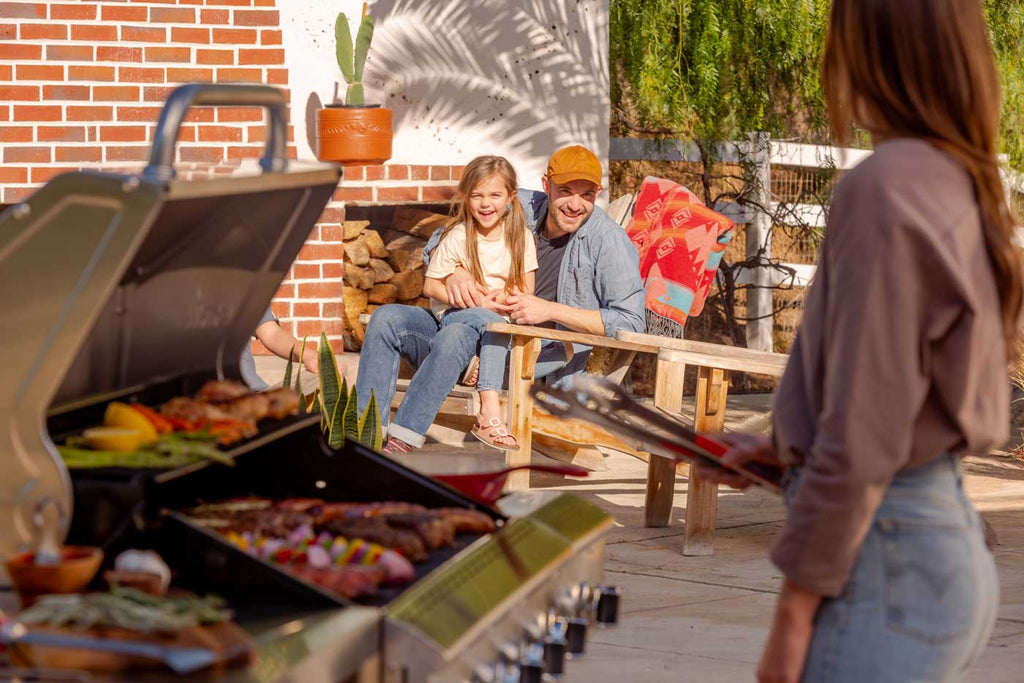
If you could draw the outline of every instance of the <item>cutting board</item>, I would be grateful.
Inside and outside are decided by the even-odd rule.
[[[32,631],[43,631],[62,634],[149,642],[165,646],[194,647],[206,648],[214,652],[217,658],[211,668],[215,669],[248,665],[252,663],[255,654],[253,641],[246,631],[233,622],[223,622],[215,625],[188,628],[175,634],[142,634],[124,629],[105,627],[96,627],[83,631],[65,628],[32,627]],[[36,645],[19,645],[8,650],[17,665],[48,668],[85,670],[98,673],[119,673],[141,670],[166,668],[161,661],[100,651]]]

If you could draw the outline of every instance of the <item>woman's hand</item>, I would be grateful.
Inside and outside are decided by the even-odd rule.
[[[510,309],[507,303],[508,293],[501,289],[497,289],[486,293],[481,304],[485,308],[501,315],[507,315]]]
[[[779,467],[783,466],[773,449],[771,440],[768,436],[739,433],[715,435],[717,439],[732,447],[722,458],[724,464],[738,468],[749,462],[761,462]],[[751,480],[729,470],[697,464],[697,472],[702,478],[743,490],[752,484]]]
[[[460,266],[455,269],[453,273],[445,279],[445,287],[449,304],[460,309],[483,306],[486,289],[476,281],[470,272]]]
[[[318,374],[319,357],[317,349],[311,345],[307,345],[303,352],[302,363],[307,371],[314,374]]]
[[[787,579],[784,583],[777,605],[773,624],[758,665],[757,676],[759,683],[798,683],[802,675],[813,633],[814,618],[821,601],[821,596],[792,584]]]

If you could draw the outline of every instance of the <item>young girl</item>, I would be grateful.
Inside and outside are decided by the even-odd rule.
[[[506,159],[496,156],[482,156],[472,160],[464,169],[450,220],[428,265],[423,290],[431,299],[432,308],[440,319],[442,328],[452,325],[467,325],[483,336],[487,323],[509,321],[504,315],[506,298],[512,292],[533,293],[535,272],[538,266],[534,237],[527,226],[524,211],[516,195],[517,180],[515,171]],[[481,408],[473,434],[481,441],[501,450],[516,448],[517,442],[509,433],[501,413],[499,391],[504,378],[507,348],[497,344],[485,344],[481,347],[478,386]],[[448,299],[444,281],[459,266],[469,271],[488,292],[483,307],[463,309],[453,308]]]
[[[790,466],[789,513],[771,556],[785,577],[758,675],[760,681],[854,682],[955,681],[985,646],[998,611],[998,576],[976,512],[964,490],[959,460],[966,454],[985,454],[1006,440],[1010,399],[1006,364],[1016,348],[1022,297],[1022,269],[1012,239],[1014,225],[1002,187],[996,153],[1000,98],[998,77],[979,0],[833,0],[823,71],[833,128],[842,144],[852,120],[872,135],[874,154],[844,176],[835,190],[816,277],[806,299],[802,324],[773,405],[773,438],[732,436],[731,462],[776,461]]]

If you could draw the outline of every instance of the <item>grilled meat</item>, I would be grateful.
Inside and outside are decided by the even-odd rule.
[[[160,409],[161,415],[193,423],[200,423],[204,424],[209,422],[230,421],[234,419],[231,415],[220,407],[200,400],[184,397],[175,397],[166,402]]]
[[[414,531],[422,540],[430,551],[454,543],[455,526],[450,522],[428,512],[423,513],[393,513],[381,515],[378,519],[383,519],[389,526],[395,529],[409,529]]]
[[[241,382],[232,380],[210,380],[203,385],[196,394],[196,399],[207,402],[214,403],[221,403],[230,402],[253,393],[248,386]]]
[[[304,525],[312,526],[315,520],[312,516],[302,512],[273,509],[261,509],[257,510],[245,510],[234,512],[217,512],[197,513],[193,510],[189,514],[197,524],[213,528],[223,533],[233,532],[239,534],[247,532],[255,535],[287,537],[294,529]]]
[[[275,390],[264,392],[264,395],[269,399],[269,403],[267,416],[271,418],[280,419],[295,414],[298,410],[300,396],[293,390],[287,387],[283,387]]]
[[[441,508],[430,511],[454,525],[456,533],[470,533],[481,534],[494,532],[496,526],[494,520],[484,513],[477,510],[462,508]]]
[[[315,568],[308,565],[290,565],[286,570],[300,578],[346,598],[352,599],[376,593],[377,588],[384,578],[384,569],[377,567],[349,566],[334,566],[323,568]]]
[[[270,409],[270,400],[265,394],[253,393],[238,398],[220,406],[223,410],[231,415],[236,420],[255,423],[267,417]]]
[[[418,562],[428,559],[426,547],[419,534],[410,529],[390,527],[383,519],[374,518],[352,519],[337,518],[316,525],[316,531],[325,531],[336,536],[342,536],[349,539],[361,539],[400,551],[409,561]]]

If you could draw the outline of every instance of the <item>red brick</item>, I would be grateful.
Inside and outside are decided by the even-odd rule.
[[[198,140],[201,142],[242,142],[242,130],[238,128],[226,126],[203,126],[198,128]]]
[[[150,150],[149,146],[118,146],[105,148],[106,161],[111,162],[130,162],[145,161],[149,159]]]
[[[211,107],[194,107],[189,109],[184,121],[194,123],[204,123],[213,122],[216,109]]]
[[[251,82],[260,83],[263,79],[262,70],[258,69],[228,68],[219,68],[217,71],[217,82]]]
[[[41,147],[28,147],[6,146],[3,151],[3,159],[4,163],[49,163],[51,160],[51,148],[47,146]]]
[[[373,200],[372,188],[368,187],[340,187],[334,191],[332,196],[333,200],[351,202],[369,202]]]
[[[0,24],[0,40],[17,40],[18,29],[17,25],[13,24]]]
[[[347,166],[343,168],[345,181],[360,181],[365,179],[365,166]]]
[[[61,106],[15,105],[13,108],[13,119],[17,122],[28,122],[61,121]]]
[[[295,335],[300,338],[304,336],[315,339],[319,338],[321,332],[328,334],[330,340],[330,335],[339,335],[343,333],[344,329],[344,325],[341,320],[329,319],[322,319],[318,320],[303,320],[295,321]],[[336,341],[332,341],[332,348],[336,350],[340,349],[340,344]],[[337,298],[337,293],[333,298]]]
[[[213,77],[213,73],[212,69],[189,68],[167,67],[167,81],[171,83],[190,82],[211,82]]]
[[[239,50],[239,64],[244,65],[259,65],[284,64],[284,50],[279,48],[263,49],[247,49],[243,48]]]
[[[16,70],[16,77],[20,80],[39,80],[60,81],[64,81],[64,67],[55,65],[24,65],[18,64]]]
[[[316,302],[295,302],[292,306],[292,312],[291,316],[294,318],[320,318],[320,303]]]
[[[308,243],[303,246],[299,253],[297,260],[302,261],[336,260],[342,260],[344,257],[344,249],[340,242],[326,244],[312,244]],[[300,291],[300,297],[304,296]]]
[[[66,120],[71,121],[112,121],[113,117],[113,108],[109,106],[75,106],[69,105],[67,108]]]
[[[429,180],[429,166],[410,166],[410,178],[414,180]]]
[[[42,3],[31,4],[24,2],[0,2],[0,17],[7,18],[47,18],[47,5]]]
[[[20,39],[25,40],[66,40],[68,37],[68,29],[66,25],[44,24],[22,24],[20,27]]]
[[[216,0],[215,2],[211,2],[207,4],[214,4],[228,6],[241,6],[248,7],[252,5],[252,0]]]
[[[105,5],[101,7],[101,19],[104,21],[146,21],[148,18],[148,8],[144,7],[132,7]]]
[[[78,170],[78,168],[73,166],[65,166],[63,167],[35,167],[31,169],[31,181],[34,183],[41,183],[46,182],[59,175]]]
[[[274,296],[275,299],[284,299],[295,298],[296,294],[296,288],[294,284],[290,284],[286,285],[281,285],[278,289]]]
[[[86,138],[86,128],[83,126],[38,126],[36,137],[39,142],[85,142]]]
[[[364,166],[364,176],[367,181],[372,181],[383,180],[385,176],[385,170],[382,165]]]
[[[83,66],[69,65],[68,70],[68,79],[74,81],[74,80],[91,81],[114,81],[116,72],[114,67],[108,66]]]
[[[178,137],[178,141],[183,142],[195,142],[197,135],[197,126],[193,125],[184,125],[179,128]],[[155,130],[155,126],[151,127]]]
[[[5,81],[9,81],[13,80],[13,66],[8,64],[0,64],[0,82]]]
[[[118,38],[118,31],[116,26],[112,25],[100,25],[96,26],[86,25],[71,25],[71,36],[72,40],[117,42]]]
[[[389,165],[384,168],[386,168],[387,178],[390,180],[407,180],[409,177],[409,170],[408,166],[402,165]]]
[[[30,45],[11,42],[0,43],[0,60],[9,61],[36,60],[41,59],[42,55],[42,47],[39,45]]]
[[[344,230],[342,226],[338,224],[325,224],[320,226],[321,234],[321,240],[327,242],[339,242],[343,241],[344,234]]]
[[[167,42],[167,30],[163,27],[139,26],[121,26],[121,40],[125,41],[140,42]]]
[[[256,44],[257,38],[257,31],[250,29],[220,29],[214,28],[212,31],[212,38],[214,43],[223,44]]]
[[[262,121],[264,115],[262,109],[255,107],[223,107],[217,109],[217,122],[247,122]]]
[[[298,298],[303,299],[319,299],[340,298],[342,289],[340,283],[333,283],[318,282],[314,283],[299,283],[297,286]],[[336,249],[341,250],[340,244]]]
[[[97,101],[138,101],[140,98],[140,88],[137,86],[100,86],[98,85],[93,87],[93,99]]]
[[[430,180],[450,180],[450,166],[430,166]]]
[[[254,6],[274,7],[277,0],[254,0],[253,2]]]
[[[29,198],[37,189],[33,187],[12,187],[4,188],[3,197],[3,202],[9,204],[21,202]]]
[[[165,86],[161,87],[145,87],[143,93],[143,101],[153,101],[164,102],[167,98],[174,88],[169,86]]]
[[[46,52],[47,59],[55,61],[93,61],[93,47],[90,45],[47,45]]]
[[[234,50],[201,49],[197,49],[196,54],[196,64],[234,65]]]
[[[196,28],[174,27],[171,30],[171,41],[174,43],[191,43],[210,44],[210,28]]]
[[[137,63],[142,61],[143,55],[143,49],[140,47],[116,46],[98,46],[96,50],[96,57],[97,61],[113,61]]]
[[[399,187],[395,188],[385,187],[377,188],[377,200],[382,202],[397,201],[419,201],[419,188],[415,187]]]
[[[100,127],[100,140],[104,142],[143,142],[147,140],[147,128],[144,126],[104,126]]]
[[[165,83],[165,70],[161,67],[123,67],[118,67],[119,76],[118,80],[123,83]]]
[[[457,181],[461,180],[462,174],[466,166],[450,166],[451,179]]]
[[[84,19],[88,20],[97,18],[97,5],[88,3],[78,3],[74,4],[50,4],[50,19]]]
[[[322,274],[322,278],[343,278],[343,264],[339,262],[326,262],[321,264]]]
[[[18,85],[0,85],[0,101],[11,101],[15,100],[26,101],[38,101],[40,98],[40,86]]]
[[[181,146],[179,148],[182,162],[218,162],[224,159],[223,149],[220,147],[205,147]]]
[[[203,9],[201,12],[201,16],[200,23],[205,25],[216,24],[228,24],[230,19],[230,14],[228,10],[215,10]]]
[[[321,275],[320,264],[309,264],[295,263],[292,268],[292,279],[318,279]]]
[[[196,11],[191,8],[157,8],[155,7],[150,10],[149,22],[156,22],[179,23],[195,23],[196,17]]]
[[[161,109],[160,107],[130,106],[119,106],[117,109],[117,120],[121,122],[157,122]]]
[[[23,183],[28,182],[28,169],[24,167],[9,167],[0,166],[0,183]]]
[[[0,126],[0,142],[31,142],[33,139],[33,130],[31,126]]]
[[[276,10],[236,10],[234,13],[234,24],[238,26],[278,26],[279,22],[279,12]]]
[[[422,187],[422,201],[450,201],[456,194],[456,186],[443,186],[441,187]]]
[[[228,148],[227,153],[227,158],[230,160],[236,160],[252,158],[260,158],[262,155],[264,150],[262,146],[244,147],[233,146]]]
[[[0,104],[0,121],[9,121],[11,116],[10,113],[10,106],[5,104]]]
[[[342,207],[329,207],[324,209],[317,221],[318,224],[322,223],[339,224],[345,220],[345,209]]]
[[[288,85],[288,73],[287,69],[282,69],[268,68],[266,81],[268,84],[279,85]],[[286,92],[286,96],[290,94]]]
[[[102,147],[55,147],[54,152],[54,160],[58,162],[98,162],[102,160]]]
[[[260,43],[264,45],[282,45],[282,31],[275,29],[265,29],[260,31]]]
[[[145,47],[145,61],[170,62],[191,62],[191,49],[184,47]]]

